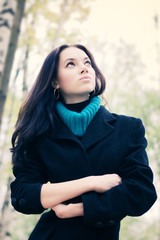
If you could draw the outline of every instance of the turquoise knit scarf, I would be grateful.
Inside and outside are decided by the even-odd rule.
[[[61,102],[59,102],[56,104],[56,108],[59,115],[63,121],[69,128],[73,133],[74,135],[79,136],[83,136],[89,124],[99,109],[101,100],[97,95],[96,97],[92,97],[90,102],[80,113],[76,113],[78,112],[68,110]]]

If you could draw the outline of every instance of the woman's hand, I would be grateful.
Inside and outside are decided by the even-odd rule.
[[[116,174],[104,174],[106,175],[94,176],[89,176],[82,178],[65,182],[47,184],[43,184],[41,190],[41,203],[44,208],[51,208],[54,206],[56,206],[65,201],[76,197],[81,195],[87,192],[94,191],[101,193],[102,193],[120,184],[121,182],[121,178]]]
[[[121,184],[122,180],[120,176],[116,174],[104,174],[106,175],[95,176],[91,176],[86,179],[87,180],[90,182],[90,190],[96,191],[97,192],[102,193],[120,184]],[[50,208],[54,211],[58,218],[70,218],[84,215],[83,203],[78,203],[74,204],[72,203],[67,205],[65,204],[60,203]]]
[[[53,207],[52,208],[52,209],[55,213],[58,218],[70,218],[79,216],[83,216],[84,212],[83,211],[83,203],[79,203],[73,204],[72,203],[67,205],[61,203]]]
[[[102,193],[120,184],[121,184],[122,180],[120,176],[116,174],[104,174],[106,175],[97,176],[93,176],[92,178],[93,190],[97,192]]]

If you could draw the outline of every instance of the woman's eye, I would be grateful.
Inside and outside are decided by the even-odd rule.
[[[70,63],[67,63],[66,67],[70,66],[74,66],[76,65],[72,62],[68,62]]]
[[[91,65],[91,63],[88,59],[85,63],[87,65]]]

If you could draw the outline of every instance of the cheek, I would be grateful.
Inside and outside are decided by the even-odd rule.
[[[91,72],[92,77],[94,80],[94,84],[96,84],[96,74],[93,68]]]
[[[96,74],[94,69],[92,68],[91,67],[89,71],[93,78],[96,78]]]
[[[62,89],[66,89],[70,88],[70,85],[72,81],[72,78],[70,74],[65,72],[60,72],[62,73],[58,74],[58,79],[59,87]]]

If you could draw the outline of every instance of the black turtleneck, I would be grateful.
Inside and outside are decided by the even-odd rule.
[[[63,103],[64,106],[68,109],[72,111],[78,112],[79,113],[90,103],[90,99],[89,99],[87,100],[86,100],[82,102],[78,103],[70,104]]]

